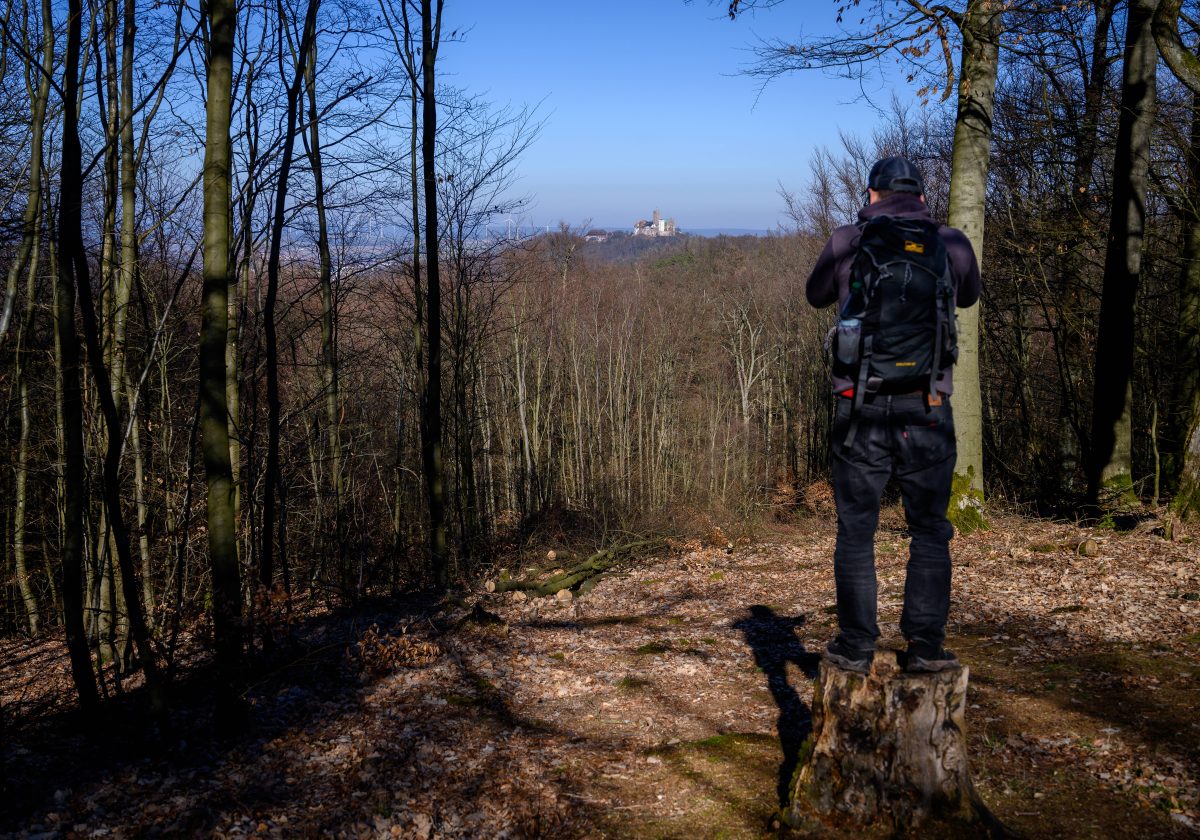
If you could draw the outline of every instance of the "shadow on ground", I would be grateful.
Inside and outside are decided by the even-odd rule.
[[[800,747],[811,731],[812,726],[811,711],[788,680],[787,664],[794,664],[810,679],[816,677],[820,656],[805,650],[794,631],[806,621],[804,616],[779,616],[768,606],[752,605],[745,616],[732,626],[740,631],[753,654],[756,664],[766,677],[768,689],[779,711],[777,730],[783,757],[778,773],[777,792],[781,806],[786,804],[790,794],[789,785],[796,769]]]
[[[244,726],[234,735],[218,737],[212,712],[216,694],[212,664],[206,661],[184,671],[169,688],[169,711],[161,727],[149,727],[145,696],[138,689],[105,702],[101,715],[88,722],[73,708],[42,715],[33,720],[6,720],[0,772],[4,805],[0,819],[0,835],[51,832],[76,826],[103,827],[136,836],[208,836],[245,818],[292,812],[289,831],[301,836],[322,835],[403,811],[405,798],[421,789],[427,760],[419,719],[399,720],[386,738],[352,734],[355,718],[375,684],[360,677],[346,653],[373,623],[384,634],[417,624],[431,629],[439,611],[436,599],[422,596],[358,607],[304,621],[268,655],[256,655],[248,668]],[[539,738],[539,723],[520,719],[486,681],[459,667],[470,703],[447,702],[427,713],[454,725],[454,719],[496,734],[518,725]],[[466,801],[494,795],[506,772],[500,752],[456,776],[455,793]],[[577,833],[559,822],[553,809],[534,807],[513,813],[514,837],[573,836]],[[344,771],[332,773],[320,752],[343,743],[363,754]],[[301,821],[295,820],[297,803],[307,804]]]

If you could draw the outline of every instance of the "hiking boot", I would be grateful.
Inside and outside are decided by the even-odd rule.
[[[828,644],[824,656],[825,660],[841,668],[861,673],[868,673],[874,654],[874,650],[857,650],[849,647],[839,638]]]
[[[931,673],[960,667],[960,662],[954,653],[944,648],[934,649],[910,646],[906,655],[905,670],[909,672],[918,672]]]

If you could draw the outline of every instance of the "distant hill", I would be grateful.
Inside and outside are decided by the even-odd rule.
[[[766,229],[753,229],[726,227],[704,228],[694,228],[679,226],[679,235],[687,235],[708,237],[725,236],[766,236],[770,231]],[[611,232],[622,231],[627,233],[631,232],[631,225],[620,226],[591,224],[588,229],[599,229]]]
[[[687,228],[682,232],[692,235],[708,237],[725,236],[765,236],[771,232],[766,229],[720,228],[705,228],[701,229]]]

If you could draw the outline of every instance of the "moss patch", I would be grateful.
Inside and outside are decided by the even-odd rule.
[[[1110,501],[1123,505],[1138,505],[1140,501],[1137,496],[1131,475],[1127,473],[1119,473],[1104,480],[1101,484],[1102,496]]]
[[[444,698],[450,705],[462,707],[475,707],[483,705],[484,701],[481,698],[455,693],[444,694]]]
[[[600,817],[606,836],[621,838],[710,838],[714,840],[753,840],[770,836],[765,831],[777,804],[770,792],[776,787],[779,767],[779,741],[774,736],[752,733],[730,733],[652,749],[646,754],[659,757],[662,763],[653,763],[653,778],[642,777],[625,783],[643,789],[647,785],[667,796],[658,806],[611,813]],[[672,799],[686,802],[686,813],[664,806]]]
[[[639,656],[650,655],[657,655],[665,653],[669,650],[669,646],[661,642],[653,642],[644,644],[635,649],[634,653]]]
[[[639,625],[645,620],[642,616],[636,615],[617,615],[615,616],[606,616],[593,619],[584,623],[588,626],[594,626],[598,627],[603,626],[626,625]]]
[[[648,680],[631,676],[627,676],[620,679],[616,684],[617,688],[623,690],[639,690],[649,687],[652,683]]]
[[[951,496],[947,512],[947,517],[958,533],[965,536],[977,531],[987,529],[988,525],[984,515],[984,499],[982,491],[973,487],[974,475],[973,467],[968,466],[966,474],[955,473],[952,480]]]
[[[1200,481],[1190,481],[1185,478],[1170,505],[1170,511],[1185,522],[1191,519],[1200,518]]]

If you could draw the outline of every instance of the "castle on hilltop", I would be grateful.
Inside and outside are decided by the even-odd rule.
[[[646,236],[659,237],[676,235],[676,224],[673,218],[662,219],[659,209],[654,209],[652,221],[640,220],[635,223],[632,233],[636,236]]]

